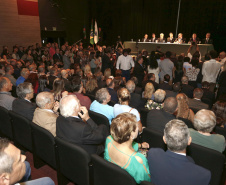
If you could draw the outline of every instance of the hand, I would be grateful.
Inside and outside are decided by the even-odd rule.
[[[149,148],[149,144],[145,142],[142,143],[142,148],[147,148],[145,149]]]
[[[83,115],[80,111],[78,114],[82,119],[86,121],[90,118],[88,112],[87,108],[85,106],[81,106],[80,108],[82,112],[83,110]]]
[[[57,112],[59,108],[59,102],[57,101],[54,103],[53,112]]]

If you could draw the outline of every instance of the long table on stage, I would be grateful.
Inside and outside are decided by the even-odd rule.
[[[159,46],[161,47],[161,51],[164,52],[169,51],[174,52],[178,55],[182,54],[180,53],[184,53],[186,54],[190,46],[190,44],[183,44],[165,43],[161,43],[143,42],[139,42],[125,41],[124,44],[124,48],[130,48],[133,55],[139,51],[143,51],[141,50],[146,49],[149,53],[152,51],[156,50],[156,47]],[[209,51],[214,49],[213,45],[211,44],[198,44],[201,54],[203,57]]]

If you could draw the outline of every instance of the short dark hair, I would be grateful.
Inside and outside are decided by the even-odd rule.
[[[203,95],[203,90],[200,88],[195,88],[193,92],[195,98],[197,98],[201,99]]]
[[[170,113],[171,114],[172,114],[176,111],[178,104],[177,99],[174,97],[169,97],[165,99],[164,103],[163,110]]]
[[[181,88],[180,82],[178,82],[174,84],[173,87],[173,91],[176,92],[180,92]]]
[[[202,83],[202,88],[209,88],[210,87],[210,83],[206,81],[205,81],[203,82]]]
[[[189,57],[185,57],[184,60],[184,62],[190,62],[190,58]]]
[[[213,59],[217,58],[218,56],[217,52],[215,50],[211,50],[209,53],[210,57]]]
[[[165,54],[166,57],[169,58],[170,58],[172,53],[169,51],[168,50]]]
[[[71,82],[71,90],[74,92],[78,92],[80,90],[81,86],[81,78],[78,76],[74,76]]]
[[[169,82],[170,80],[170,76],[171,75],[168,74],[164,75],[164,81],[165,81]]]
[[[154,77],[155,74],[153,73],[149,73],[148,76],[148,80],[149,80]]]

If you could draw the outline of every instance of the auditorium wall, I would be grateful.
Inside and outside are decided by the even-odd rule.
[[[36,43],[40,43],[41,42],[40,31],[40,25],[39,16],[37,10],[38,5],[36,5],[36,3],[38,4],[38,0],[0,0],[0,51],[2,51],[2,46],[6,44],[9,48],[10,53],[11,52],[13,45],[17,44],[19,45],[28,46]],[[23,7],[18,12],[18,5]],[[30,8],[27,12],[24,8],[26,7],[30,7]],[[23,4],[18,4],[18,3],[22,3]]]

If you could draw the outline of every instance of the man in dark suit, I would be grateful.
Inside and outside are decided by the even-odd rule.
[[[64,82],[64,87],[66,91],[71,92],[71,85],[69,80],[68,79],[68,74],[67,70],[62,70],[61,73],[62,78]]]
[[[146,34],[145,33],[144,38],[142,38],[141,42],[149,42],[148,35]]]
[[[192,38],[190,38],[189,42],[191,43],[195,42],[193,43],[199,44],[199,38],[198,38],[196,33],[193,33]]]
[[[167,39],[167,42],[174,43],[175,39],[173,36],[173,33],[171,32],[170,31],[169,36]]]
[[[169,74],[165,74],[167,75],[164,75],[164,79],[163,83],[160,83],[159,85],[159,89],[168,90],[172,91],[170,90],[172,90],[172,85],[169,85],[170,78]]]
[[[33,88],[31,83],[27,82],[25,82],[20,84],[19,84],[16,89],[16,94],[17,92],[18,99],[15,99],[12,104],[12,111],[13,111],[26,118],[30,120],[34,119],[33,118],[34,112],[36,108],[36,105],[30,102],[32,101],[29,101],[33,98],[34,94]]]
[[[195,88],[193,94],[194,98],[192,99],[189,98],[189,103],[188,101],[189,107],[190,108],[195,112],[195,113],[200,110],[203,109],[209,109],[209,108],[208,104],[203,103],[201,100],[201,99],[203,95],[203,90],[200,88]]]
[[[181,89],[181,93],[183,93],[187,95],[189,97],[187,98],[192,98],[193,96],[194,87],[189,85],[188,84],[188,83],[189,80],[187,76],[183,76],[181,80],[182,84]]]
[[[48,76],[49,84],[48,86],[51,91],[53,88],[53,83],[55,79],[56,79],[58,74],[58,70],[54,67],[53,66],[50,70],[50,76]]]
[[[62,56],[60,54],[60,50],[57,48],[54,55],[53,54],[53,58],[54,62],[62,62],[63,60]]]
[[[130,99],[129,106],[130,106],[138,110],[138,111],[142,109],[143,108],[144,108],[146,101],[147,100],[142,99],[141,95],[134,92],[135,90],[135,83],[131,80],[130,80],[126,83],[126,87],[130,93],[131,97]]]
[[[69,50],[66,50],[64,55],[63,56],[63,64],[64,64],[63,68],[66,69],[70,69],[71,62],[69,56]]]
[[[134,68],[133,73],[134,76],[137,77],[138,81],[138,86],[141,86],[142,84],[142,82],[144,78],[145,73],[144,70],[143,63],[143,59],[142,57],[138,57],[137,60],[137,61]]]
[[[104,75],[104,71],[108,68],[112,69],[110,68],[112,67],[110,59],[111,53],[111,49],[110,48],[106,48],[105,51],[105,53],[102,58],[102,67],[101,71]]]
[[[180,82],[178,82],[173,85],[173,90],[171,91],[169,90],[165,90],[166,94],[166,97],[165,98],[171,97],[175,97],[176,99],[176,95],[180,92],[181,89]]]
[[[111,96],[111,101],[112,101],[116,103],[118,102],[118,98],[117,93],[114,89],[115,85],[114,80],[112,78],[108,78],[106,81],[107,89],[109,93]]]
[[[210,109],[211,108],[215,99],[215,93],[209,90],[210,85],[209,83],[205,81],[206,82],[202,82],[202,88],[203,92],[202,101],[203,102],[209,105]]]
[[[155,42],[156,42],[157,38],[156,39],[155,33],[152,33],[152,38],[148,41]]]
[[[151,148],[148,153],[148,157],[147,157],[149,165],[152,183],[156,184],[167,185],[173,184],[184,185],[205,185],[209,184],[211,177],[210,171],[206,169],[195,164],[194,160],[190,157],[186,155],[186,149],[187,145],[190,145],[192,138],[191,140],[190,134],[188,128],[184,122],[180,120],[174,119],[166,124],[164,131],[163,141],[167,144],[168,149],[166,152],[159,148]]]
[[[159,90],[159,84],[155,82],[155,78],[156,78],[154,73],[150,73],[146,76],[148,76],[148,80],[147,81],[143,81],[142,84],[142,89],[144,90],[147,83],[152,83],[155,89],[155,92],[158,88]]]
[[[176,98],[172,97],[170,97],[165,100],[163,105],[163,109],[161,110],[154,109],[149,111],[147,117],[147,128],[149,128],[163,133],[163,131],[165,127],[166,123],[168,123],[170,120],[175,119],[174,113],[176,112],[178,104]]]
[[[101,145],[105,140],[109,133],[106,126],[104,125],[100,125],[98,126],[89,116],[86,107],[82,107],[79,102],[79,101],[76,96],[72,95],[69,95],[61,99],[60,106],[60,111],[61,115],[57,118],[56,123],[56,136],[62,139],[67,141],[78,145],[85,149],[89,154],[95,154],[93,153],[99,154],[103,152],[105,148]]]
[[[206,38],[202,40],[202,44],[213,44],[213,40],[210,38],[211,34],[209,33],[207,33],[206,36]]]

